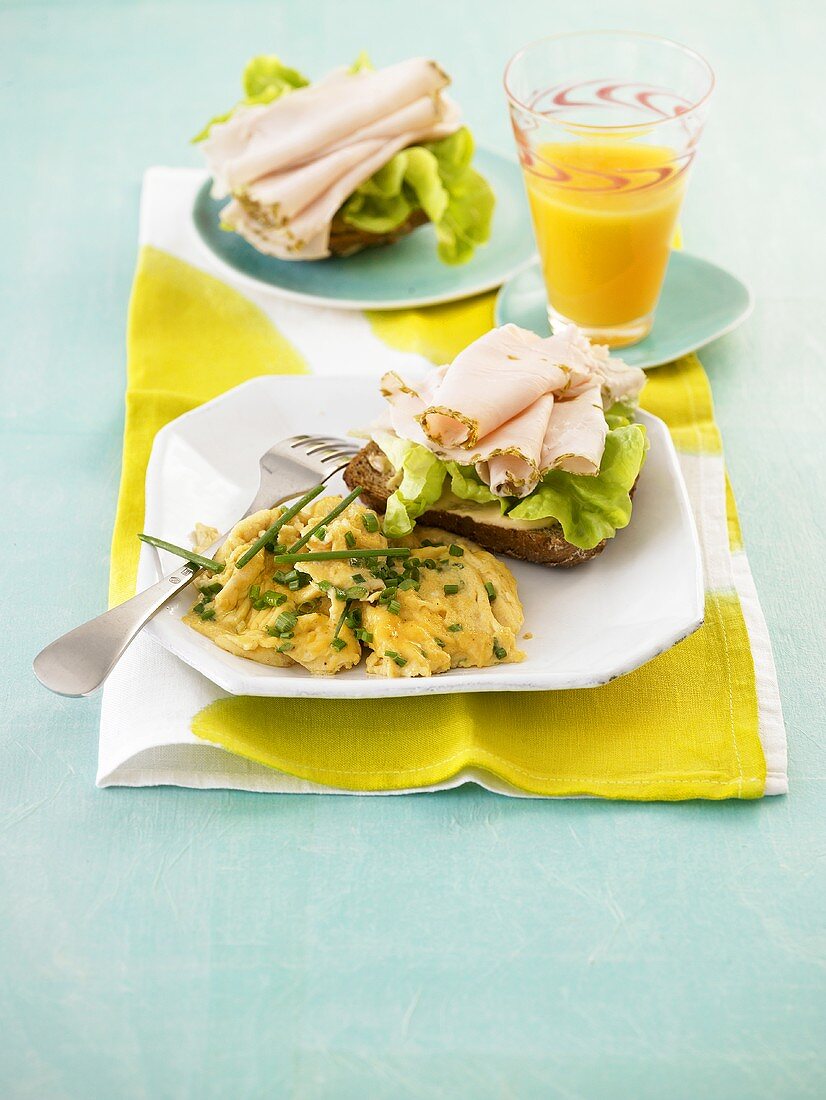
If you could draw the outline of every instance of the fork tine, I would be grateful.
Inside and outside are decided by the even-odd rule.
[[[355,450],[339,451],[321,458],[320,461],[325,464],[339,460],[347,462],[358,452]]]

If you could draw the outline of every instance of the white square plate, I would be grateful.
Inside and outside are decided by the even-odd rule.
[[[525,613],[524,629],[534,637],[519,643],[527,655],[525,662],[478,669],[458,669],[430,678],[383,678],[367,675],[362,666],[331,677],[314,676],[297,665],[290,669],[272,668],[227,653],[180,621],[193,602],[192,589],[185,589],[156,615],[146,630],[171,652],[230,693],[261,696],[355,698],[484,691],[551,690],[597,686],[633,670],[696,630],[703,621],[704,597],[700,551],[688,497],[668,430],[659,419],[641,412],[652,445],[635,494],[633,520],[593,561],[571,569],[553,569],[504,558],[516,578]],[[185,546],[197,520],[227,531],[247,507],[257,488],[259,456],[281,438],[301,433],[345,436],[349,430],[367,424],[381,409],[378,387],[371,379],[268,376],[252,380],[166,425],[156,437],[147,471],[145,531]],[[180,560],[143,544],[139,563],[138,589],[146,587],[174,569]],[[344,485],[337,477],[329,483],[332,492]]]

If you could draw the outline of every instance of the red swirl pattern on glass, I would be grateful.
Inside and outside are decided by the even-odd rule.
[[[688,169],[694,157],[699,130],[695,134],[681,117],[691,109],[691,103],[670,90],[649,85],[600,79],[553,86],[533,93],[526,103],[527,110],[511,105],[512,124],[522,166],[529,172],[567,190],[586,192],[636,192],[657,186],[668,180],[675,180]],[[536,132],[544,119],[576,132],[576,127],[603,126],[613,129],[617,136],[625,129],[670,121],[684,129],[684,151],[674,156],[668,163],[655,167],[631,168],[620,173],[557,164],[543,156],[536,146]],[[601,120],[592,122],[583,117],[583,112],[600,110]],[[602,122],[607,110],[611,115],[610,121]]]

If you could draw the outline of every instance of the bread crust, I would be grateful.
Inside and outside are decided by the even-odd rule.
[[[518,559],[547,566],[572,567],[590,560],[605,548],[606,539],[591,549],[585,550],[574,546],[565,539],[561,526],[556,523],[546,528],[534,529],[512,529],[476,521],[472,517],[435,509],[423,513],[418,522],[443,529],[470,539],[485,549]],[[376,444],[371,442],[350,461],[343,474],[346,484],[352,489],[359,485],[364,486],[360,497],[365,504],[380,513],[384,513],[387,500],[391,493],[386,476],[375,466],[384,456]]]

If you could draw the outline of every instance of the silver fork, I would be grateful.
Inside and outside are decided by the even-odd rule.
[[[67,633],[43,649],[34,660],[34,674],[44,686],[61,695],[76,697],[89,695],[101,686],[129,645],[147,622],[169,599],[191,582],[201,570],[187,562],[155,584],[116,607]],[[262,509],[273,507],[302,495],[315,484],[324,483],[343,468],[357,451],[355,446],[341,439],[298,435],[281,441],[260,457],[259,464],[259,488],[250,505],[240,520]],[[227,537],[225,532],[206,553],[211,555]]]

